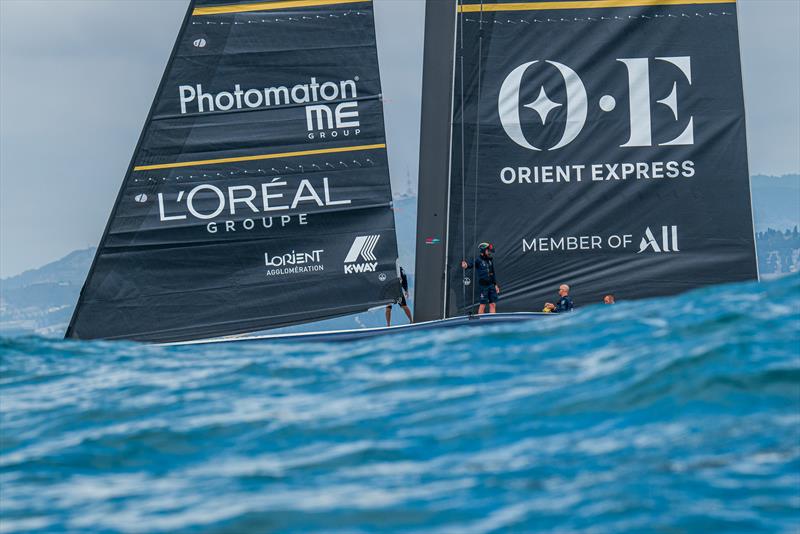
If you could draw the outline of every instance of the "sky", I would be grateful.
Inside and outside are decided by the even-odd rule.
[[[185,12],[189,0],[0,0],[0,277],[8,277],[59,258],[76,249],[97,246]],[[800,172],[800,0],[738,0],[751,174],[779,175]],[[396,193],[414,192],[417,171],[424,13],[424,0],[374,0],[378,47],[384,92],[387,138],[393,187]]]

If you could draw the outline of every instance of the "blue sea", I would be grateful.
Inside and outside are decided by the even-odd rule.
[[[673,298],[588,307],[574,313],[526,323],[411,333],[360,342],[333,344],[278,343],[161,347],[122,343],[83,343],[29,337],[0,339],[0,529],[4,532],[212,532],[216,533],[319,532],[349,533],[630,532],[799,532],[800,528],[800,275],[769,282],[711,288]]]

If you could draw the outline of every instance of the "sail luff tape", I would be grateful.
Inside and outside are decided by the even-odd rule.
[[[205,160],[159,164],[137,166],[132,170],[137,171],[143,171],[178,168],[205,165],[209,165],[273,159],[328,154],[385,149],[387,144],[383,143],[380,144],[364,145],[300,151],[235,157]]]
[[[580,9],[601,9],[614,8],[637,7],[682,6],[716,4],[735,4],[737,0],[577,0],[575,1],[525,2],[490,4],[474,4],[462,5],[458,7],[459,12],[467,13],[488,12],[513,11],[534,11]]]
[[[262,2],[234,5],[195,8],[192,13],[193,16],[200,16],[259,11],[268,11],[297,8],[329,6],[332,5],[358,3],[367,3],[373,0],[287,0],[285,1]]]

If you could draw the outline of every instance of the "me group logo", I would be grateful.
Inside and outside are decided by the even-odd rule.
[[[349,274],[375,272],[378,265],[374,250],[381,236],[379,235],[357,236],[344,260],[344,273]]]
[[[290,85],[274,85],[270,87],[243,88],[241,83],[232,83],[232,89],[215,92],[206,91],[202,84],[182,85],[178,87],[180,111],[181,115],[288,106],[304,105],[307,134],[309,140],[358,136],[361,132],[361,126],[358,107],[358,88],[359,76],[355,76],[351,79],[332,81],[321,81],[312,76],[307,82]],[[193,45],[197,47],[206,47],[206,39],[197,39]]]
[[[569,145],[580,135],[586,124],[589,106],[592,102],[585,85],[578,73],[566,64],[549,60],[543,61],[535,60],[521,64],[509,73],[501,86],[498,99],[498,111],[501,123],[508,137],[521,147],[532,151],[557,150]],[[619,146],[623,148],[638,147],[694,145],[694,116],[687,119],[680,113],[678,103],[678,81],[674,78],[670,93],[663,87],[665,96],[653,102],[650,72],[657,65],[672,65],[676,78],[683,77],[691,87],[692,81],[691,57],[686,56],[648,58],[621,58],[615,60],[626,68],[629,102],[630,138]],[[521,98],[524,76],[531,68],[548,68],[548,83],[554,79],[565,87],[566,98],[565,102],[554,102],[548,95],[544,85],[538,88],[538,98],[521,106]],[[525,131],[538,121],[545,127],[552,112],[563,107],[567,110],[563,134],[556,144],[546,149],[533,145],[526,136]],[[665,106],[671,111],[675,121],[683,121],[685,128],[675,138],[653,142],[652,108],[654,104]],[[597,99],[597,104],[603,112],[610,113],[617,108],[617,98],[610,94],[604,94]],[[520,107],[536,112],[539,121],[530,116],[523,118]]]

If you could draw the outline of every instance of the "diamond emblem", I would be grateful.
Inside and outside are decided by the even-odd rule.
[[[539,95],[535,101],[524,106],[535,111],[539,114],[543,125],[545,125],[547,117],[551,111],[562,106],[562,104],[554,102],[548,97],[543,86],[542,86]]]

